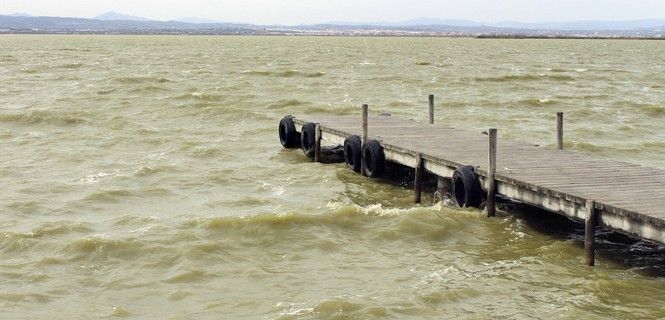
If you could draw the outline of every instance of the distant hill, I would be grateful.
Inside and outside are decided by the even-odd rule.
[[[256,26],[236,24],[198,24],[173,21],[129,20],[108,20],[77,18],[49,17],[24,17],[4,16],[0,15],[0,29],[19,30],[28,30],[32,32],[63,32],[67,33],[78,32],[87,32],[98,33],[102,32],[125,33],[201,33],[201,30],[207,30],[212,32],[216,30],[230,30],[230,33],[242,33],[246,30],[250,30],[261,29]]]
[[[112,11],[110,11],[94,17],[92,19],[96,20],[113,21],[151,21],[151,19],[144,18],[135,16],[127,15],[119,13]]]

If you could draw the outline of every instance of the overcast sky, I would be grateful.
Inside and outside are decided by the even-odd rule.
[[[390,0],[186,0],[0,0],[0,15],[19,12],[37,15],[81,17],[92,17],[108,11],[112,11],[155,19],[164,20],[186,17],[200,17],[231,22],[243,22],[269,24],[291,24],[336,21],[366,22],[375,21],[387,21],[394,22],[420,17],[455,19],[467,19],[488,22],[495,22],[508,20],[526,22],[568,21],[575,20],[625,20],[651,18],[665,18],[665,0],[410,0],[406,1]]]

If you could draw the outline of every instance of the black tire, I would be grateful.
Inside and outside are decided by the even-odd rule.
[[[369,177],[378,177],[384,172],[385,168],[385,156],[383,148],[377,140],[368,140],[364,145],[362,149],[362,153],[363,157],[362,161],[364,162],[365,175]]]
[[[298,147],[300,140],[300,133],[297,132],[292,118],[290,116],[286,116],[280,120],[279,127],[279,135],[280,141],[283,147],[288,148],[294,148]]]
[[[361,143],[361,139],[358,135],[353,135],[346,138],[344,142],[344,158],[346,163],[349,168],[356,172],[360,173],[361,169],[361,150],[362,152]]]
[[[313,157],[315,150],[315,123],[307,123],[302,126],[301,133],[301,147],[304,153],[309,157]]]
[[[453,186],[452,194],[455,202],[459,207],[479,207],[483,199],[481,186],[474,170],[474,166],[463,166],[454,171],[452,182]]]

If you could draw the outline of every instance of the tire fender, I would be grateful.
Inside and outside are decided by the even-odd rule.
[[[348,167],[354,171],[360,173],[361,169],[361,152],[362,150],[361,145],[361,141],[360,137],[356,135],[353,135],[346,138],[344,142],[344,159]]]
[[[378,177],[384,172],[385,168],[385,156],[383,148],[378,140],[369,140],[363,145],[362,152],[362,160],[364,164],[365,170],[365,175],[369,177]]]
[[[316,125],[313,123],[306,123],[302,126],[301,133],[301,147],[304,153],[309,157],[313,157],[315,149],[315,129]]]
[[[296,131],[295,125],[291,116],[286,116],[280,120],[279,127],[279,134],[280,142],[284,148],[297,148],[300,140],[300,133]]]
[[[453,199],[459,207],[479,207],[483,200],[483,195],[482,188],[475,172],[475,168],[472,166],[462,166],[454,171],[452,181],[453,189],[452,191]]]

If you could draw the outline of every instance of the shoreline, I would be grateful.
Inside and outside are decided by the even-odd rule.
[[[135,31],[124,30],[120,31],[114,31],[54,30],[50,31],[40,30],[0,30],[0,35],[96,35],[119,36],[235,36],[262,36],[305,37],[374,37],[379,38],[383,37],[388,38],[468,38],[484,40],[490,40],[494,39],[503,40],[665,40],[665,37],[641,36],[609,36],[605,35],[593,36],[536,35],[502,34],[498,35],[490,34],[446,34],[423,32],[367,32],[351,33],[347,32],[329,33],[305,32],[262,32],[254,30],[246,30],[245,32],[233,31],[214,31],[206,32],[196,31],[192,32],[159,30],[151,31],[147,30]]]

